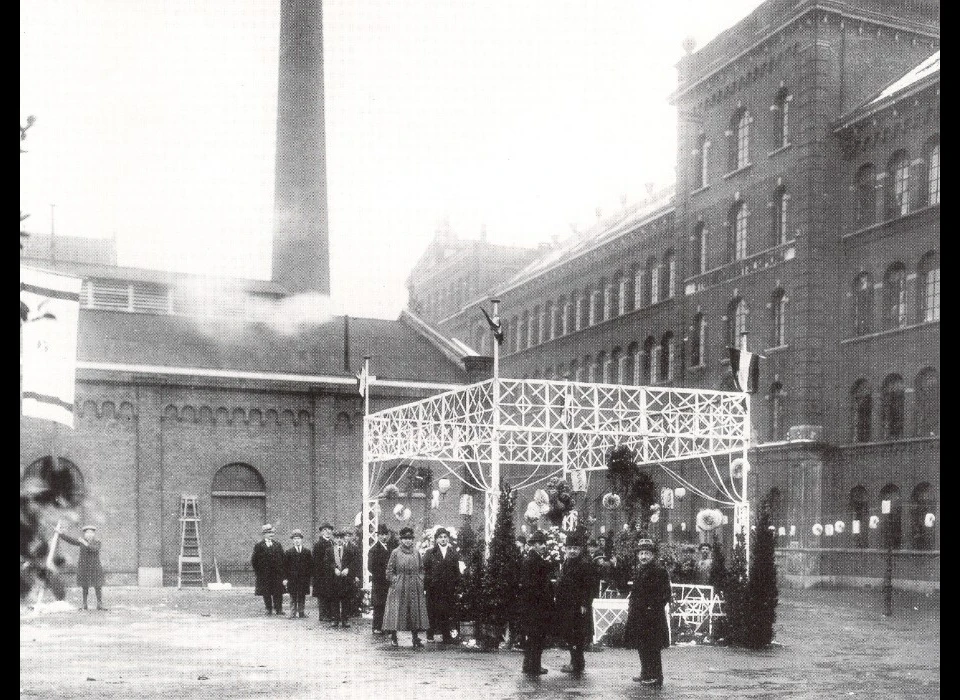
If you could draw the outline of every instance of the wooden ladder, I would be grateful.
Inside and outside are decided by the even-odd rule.
[[[197,507],[197,496],[184,494],[181,498],[180,522],[181,526],[181,547],[178,562],[178,576],[177,587],[201,587],[205,586],[200,537],[200,520]]]

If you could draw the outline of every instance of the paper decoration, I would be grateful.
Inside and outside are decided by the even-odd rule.
[[[542,489],[539,489],[535,491],[533,500],[539,505],[549,504],[549,496],[546,491]]]
[[[687,526],[686,522],[681,522],[680,525],[681,531],[683,531],[685,532],[687,528]]]
[[[673,489],[669,488],[665,488],[661,490],[661,494],[660,501],[663,507],[667,509],[673,509],[675,505],[674,500],[675,495]]]
[[[726,516],[720,511],[716,509],[703,509],[697,514],[696,521],[696,527],[698,531],[707,532],[714,530],[722,524],[726,524]]]
[[[927,513],[925,516],[924,521],[925,527],[932,528],[934,524],[936,519],[934,513]]]
[[[834,525],[834,531],[839,535],[844,533],[845,529],[845,523],[842,521],[837,521]]]
[[[812,526],[812,532],[814,536],[818,537],[822,535],[824,531],[823,526],[819,523],[817,523]]]
[[[861,530],[861,520],[853,520],[851,523],[851,530],[852,534],[856,535],[860,534]]]
[[[463,494],[460,500],[459,515],[473,515],[474,509],[473,497],[469,494]]]
[[[869,521],[869,529],[877,529],[879,526],[879,516],[875,515],[871,515]]]
[[[778,536],[786,536],[786,529],[784,526],[780,526],[777,531]]]
[[[585,470],[581,469],[576,469],[569,472],[570,477],[571,489],[572,492],[586,492],[587,488],[587,474]]]
[[[654,512],[652,516],[651,514],[650,521],[651,523],[655,523],[659,522],[660,517],[659,512]]]
[[[362,525],[362,511],[358,512],[355,518],[354,522],[354,526],[357,527]]]
[[[444,495],[449,491],[451,487],[451,481],[447,478],[440,478],[437,483],[440,494]]]
[[[403,511],[401,515],[401,520],[406,521],[410,520],[412,516],[412,510],[408,507],[404,507]]]
[[[722,518],[722,525],[728,525],[729,523],[729,518],[727,515],[723,515]]]
[[[532,501],[528,503],[525,513],[525,518],[532,520],[535,520],[539,518],[541,514],[540,510],[540,506]]]
[[[399,518],[399,517],[402,513],[404,507],[403,504],[396,504],[393,510],[394,515]]]
[[[686,489],[683,487],[679,487],[674,490],[674,496],[677,501],[681,500],[685,497],[686,493]]]
[[[796,536],[797,530],[796,525],[790,525],[789,528],[789,534],[791,537]]]
[[[824,530],[824,534],[829,537],[834,535],[834,529],[833,525],[829,523],[825,525]]]
[[[672,523],[667,523],[666,528],[666,530],[668,533],[673,531],[673,527]]]
[[[884,499],[881,503],[881,513],[886,515],[891,513],[891,504],[892,504],[890,499]]]
[[[433,490],[432,494],[431,503],[431,509],[438,509],[440,500],[440,490]]]

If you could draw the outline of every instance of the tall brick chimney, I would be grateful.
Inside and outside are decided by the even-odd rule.
[[[330,294],[329,243],[325,151],[322,21],[322,0],[281,0],[281,12],[276,153],[274,235],[273,239],[272,278],[292,293],[311,291]]]

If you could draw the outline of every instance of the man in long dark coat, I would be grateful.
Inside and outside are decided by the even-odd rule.
[[[427,637],[429,641],[433,634],[439,632],[444,643],[452,643],[451,626],[455,624],[456,596],[461,578],[459,554],[450,543],[448,530],[441,527],[434,533],[435,545],[426,554],[424,558],[425,579],[424,583],[430,627]]]
[[[356,593],[356,589],[360,576],[361,563],[359,554],[354,548],[347,545],[347,533],[341,530],[335,533],[334,542],[329,552],[325,556],[324,566],[328,569],[328,575],[331,581],[330,598],[332,609],[331,614],[334,619],[334,627],[350,628],[349,618],[353,610],[353,603]]]
[[[77,584],[82,590],[82,610],[88,610],[88,596],[89,588],[94,588],[97,604],[97,610],[105,610],[102,599],[102,588],[104,584],[104,573],[100,559],[101,543],[96,536],[96,527],[92,525],[87,525],[82,528],[82,538],[78,539],[64,533],[58,523],[56,530],[60,535],[61,540],[79,547],[79,556],[77,566]]]
[[[266,524],[261,528],[263,539],[254,546],[251,563],[255,576],[255,594],[263,597],[267,615],[276,614],[280,616],[283,612],[284,550],[280,544],[274,541],[274,529],[272,525]]]
[[[641,675],[632,680],[659,688],[663,683],[661,651],[670,645],[669,626],[665,607],[672,599],[669,575],[665,568],[655,560],[655,546],[652,540],[640,540],[638,556],[639,565],[634,576],[633,587],[629,598],[628,615],[625,632],[625,641],[628,647],[638,649],[641,663]]]
[[[313,574],[312,555],[309,549],[303,546],[303,534],[301,530],[296,529],[291,532],[292,547],[285,552],[285,564],[284,569],[285,583],[291,599],[291,607],[290,618],[305,618],[305,599],[310,590],[311,579]]]
[[[368,556],[368,565],[371,577],[371,603],[373,610],[372,630],[374,634],[382,633],[384,610],[390,583],[386,575],[387,564],[391,550],[389,544],[390,532],[385,524],[380,524],[377,533],[378,542],[370,549]]]
[[[532,534],[527,542],[528,549],[522,561],[519,575],[518,618],[520,633],[525,635],[523,673],[539,676],[548,671],[540,665],[544,643],[554,612],[552,584],[550,578],[553,566],[543,558],[546,548],[546,537],[543,532],[537,531]]]
[[[591,643],[593,632],[592,607],[593,599],[598,596],[599,580],[594,562],[584,552],[585,541],[580,533],[575,532],[568,535],[565,545],[565,559],[562,564],[557,584],[556,605],[557,633],[566,643],[570,652],[570,663],[560,668],[564,673],[581,674],[585,667],[584,649]]]
[[[332,568],[326,563],[326,557],[332,551],[333,537],[333,526],[328,523],[323,523],[319,529],[320,537],[314,546],[312,556],[314,570],[313,575],[313,595],[318,601],[318,612],[320,621],[328,621],[332,619],[331,608],[331,601],[333,581]]]

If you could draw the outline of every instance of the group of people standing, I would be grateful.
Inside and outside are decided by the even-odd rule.
[[[262,539],[254,546],[251,562],[255,577],[255,594],[263,598],[267,615],[282,615],[284,590],[290,594],[290,618],[306,618],[305,601],[311,590],[317,600],[320,620],[332,622],[334,627],[350,627],[349,618],[359,613],[360,600],[359,596],[362,564],[359,551],[350,541],[351,534],[344,530],[335,531],[332,525],[325,523],[319,529],[319,538],[312,550],[304,545],[304,536],[301,530],[295,529],[290,533],[291,545],[286,551],[275,539],[275,531],[272,525],[266,524],[261,528]]]

